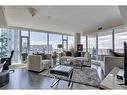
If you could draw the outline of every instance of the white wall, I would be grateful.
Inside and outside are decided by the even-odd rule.
[[[74,41],[75,50],[77,50],[77,44],[80,44],[81,42],[81,33],[75,33],[74,40]]]
[[[4,15],[2,8],[2,6],[0,6],[0,27],[7,27],[6,21]]]

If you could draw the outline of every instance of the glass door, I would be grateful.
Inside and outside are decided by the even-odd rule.
[[[21,36],[21,62],[23,63],[27,63],[27,60],[29,52],[29,37],[25,37]]]

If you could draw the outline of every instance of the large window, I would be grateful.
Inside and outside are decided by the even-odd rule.
[[[11,29],[4,28],[0,28],[0,58],[6,57],[10,57],[12,49],[13,51],[14,49],[14,54],[12,58],[12,64],[19,63],[20,63],[20,51],[19,47],[20,45],[20,41],[19,43],[20,37],[19,39],[20,35],[19,37],[20,33],[19,30]]]
[[[59,51],[62,49],[58,48],[59,43],[60,44],[62,44],[62,35],[58,34],[49,33],[49,52],[51,52],[51,53],[55,51],[57,52],[61,52]]]
[[[81,36],[81,44],[83,44],[83,50],[86,51],[86,36]]]
[[[109,50],[112,49],[112,31],[105,31],[107,32],[98,33],[98,55],[108,55],[109,54]]]
[[[118,52],[119,52],[123,53],[124,51],[124,46],[123,42],[126,41],[127,41],[127,30],[122,31],[118,30],[116,30],[115,33],[115,51]]]
[[[73,49],[74,49],[74,36],[68,36],[68,50]]]
[[[11,32],[10,34],[10,29],[2,28],[0,30],[0,58],[4,58],[9,57],[9,52],[11,48],[10,44],[11,38],[11,34],[10,36]]]
[[[30,53],[44,52],[46,52],[44,53],[48,52],[47,38],[47,33],[40,32],[36,32],[32,31],[30,33]]]
[[[22,30],[21,32],[21,36],[29,36],[29,34],[28,30]]]
[[[17,64],[21,63],[20,62],[20,30],[17,30],[11,29],[10,33],[11,31],[11,43],[10,41],[11,50],[14,50],[14,54],[12,60],[13,65],[14,63]]]
[[[96,53],[97,55],[96,44],[96,34],[92,34],[88,36],[88,52],[90,52],[91,56],[92,59],[95,60],[96,60],[97,56]]]
[[[110,50],[113,49],[112,42],[112,31],[113,30],[109,31],[98,33],[98,60],[104,61],[102,60],[104,60],[104,56],[107,55],[111,54],[110,53]]]

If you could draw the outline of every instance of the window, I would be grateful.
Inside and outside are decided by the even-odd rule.
[[[124,51],[124,43],[122,42],[127,41],[127,30],[117,30],[119,29],[115,30],[115,51],[118,52],[119,52],[123,53]]]
[[[68,36],[68,50],[73,49],[74,49],[74,36]]]
[[[83,50],[86,51],[86,36],[81,36],[81,44],[83,44]]]
[[[113,49],[112,44],[112,30],[109,31],[98,33],[98,60],[103,61],[104,61],[104,56],[106,55],[110,55],[110,50]]]
[[[30,34],[30,51],[31,55],[33,53],[39,52],[43,52],[47,53],[48,51],[47,38],[47,33],[41,32],[37,32],[31,31]]]
[[[55,51],[57,52],[61,52],[59,51],[63,48],[59,49],[57,46],[59,45],[57,44],[62,44],[62,35],[58,34],[49,33],[49,52],[51,52],[51,53]]]
[[[21,30],[21,36],[29,36],[29,31]]]
[[[105,31],[107,32],[99,33],[98,34],[98,55],[108,55],[109,54],[109,50],[112,49],[112,31]]]
[[[96,45],[96,35],[94,34],[92,34],[88,36],[88,53],[89,51],[91,55],[91,59],[96,60],[97,55],[95,54],[97,54]]]
[[[10,57],[11,51],[14,50],[14,54],[12,58],[12,64],[17,64],[18,63],[19,65],[20,61],[20,52],[19,45],[20,47],[19,43],[20,45],[19,38],[20,40],[19,36],[20,38],[20,34],[19,30],[13,29],[1,28],[0,31],[0,54],[1,58],[4,57]]]
[[[10,30],[5,28],[1,28],[0,31],[1,29],[0,34],[0,58],[2,58],[6,57],[4,58],[9,57],[9,50],[11,49],[10,44],[11,37],[10,36]]]

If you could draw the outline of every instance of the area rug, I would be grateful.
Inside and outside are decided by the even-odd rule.
[[[83,67],[82,70],[78,68],[74,68],[73,73],[72,80],[75,84],[76,83],[82,84],[95,87],[99,87],[100,82],[101,82],[97,72],[96,69],[87,67]],[[40,73],[42,75],[53,78],[53,76],[54,75],[50,74],[50,70],[44,70],[44,71]],[[67,77],[59,76],[59,75],[55,77],[62,80],[68,81],[68,78]]]

